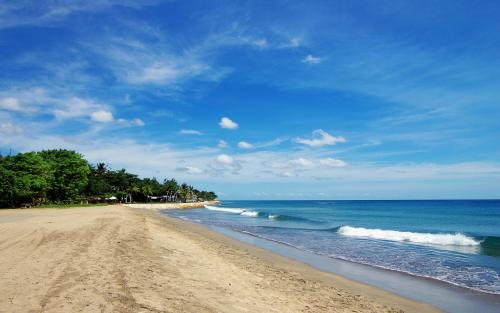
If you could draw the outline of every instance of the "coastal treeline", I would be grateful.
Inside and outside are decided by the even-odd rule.
[[[19,153],[13,156],[0,156],[0,207],[15,207],[27,203],[32,205],[43,204],[60,204],[113,201],[132,200],[136,202],[144,202],[152,199],[168,201],[176,201],[213,200],[217,197],[215,193],[210,191],[201,191],[185,183],[179,184],[174,178],[160,182],[155,178],[140,178],[136,175],[128,172],[124,169],[116,170],[111,169],[103,163],[93,164],[84,159],[82,155],[74,151],[58,149],[35,152]]]

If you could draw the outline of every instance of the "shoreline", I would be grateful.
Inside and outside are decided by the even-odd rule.
[[[254,234],[213,225],[205,224],[169,215],[169,211],[165,213],[168,217],[201,226],[229,237],[270,251],[310,266],[318,270],[327,272],[368,285],[385,290],[408,299],[429,304],[444,311],[466,313],[476,310],[487,313],[496,313],[500,307],[500,294],[488,293],[458,285],[427,276],[420,276],[410,273],[344,259],[315,253],[301,249],[287,243],[258,236]]]
[[[310,279],[317,280],[332,286],[344,288],[359,294],[359,293],[381,302],[385,305],[394,305],[395,303],[403,307],[403,312],[442,312],[439,309],[425,302],[414,300],[366,283],[348,278],[330,271],[327,271],[293,258],[289,256],[278,253],[272,250],[234,237],[218,227],[213,227],[166,215],[158,211],[144,212],[147,214],[156,215],[155,218],[164,219],[169,223],[185,229],[189,232],[193,232],[202,236],[242,250],[267,262],[273,263],[288,269],[292,269]],[[268,240],[256,237],[261,240],[267,241]],[[350,263],[355,264],[354,262],[344,261]]]
[[[196,202],[186,203],[141,203],[121,204],[122,206],[135,209],[140,209],[157,210],[155,211],[164,210],[174,210],[189,209],[202,208],[206,205],[216,205],[221,202],[218,200],[211,201]]]
[[[397,271],[368,264],[359,263],[348,260],[321,255],[306,251],[284,243],[241,232],[230,230],[215,226],[206,226],[210,229],[240,241],[266,249],[270,251],[310,266],[318,270],[338,275],[344,278],[385,290],[399,296],[415,301],[431,305],[438,309],[448,312],[466,313],[474,311],[497,313],[500,306],[500,295],[481,292],[460,286],[455,285],[430,277],[417,276],[410,273]]]
[[[439,312],[434,307],[398,296],[390,292],[319,270],[310,266],[259,247],[236,240],[202,226],[162,215],[155,210],[129,208],[118,206],[71,208],[66,210],[48,209],[0,210],[0,229],[3,235],[0,245],[0,280],[0,307],[7,312],[43,311],[48,312],[94,311],[147,312],[242,312],[250,310],[254,312],[402,312]]]
[[[391,227],[381,231],[392,233],[386,241],[394,245],[400,245],[394,251],[389,244],[384,245],[385,240],[376,240],[367,245],[367,241],[378,237],[367,235],[368,240],[359,244],[369,249],[369,254],[360,249],[355,242],[344,250],[335,244],[336,240],[343,242],[342,222],[333,223],[334,226],[321,226],[311,225],[303,226],[269,223],[267,219],[281,213],[284,221],[295,218],[297,212],[280,211],[281,203],[274,204],[270,201],[239,201],[229,202],[219,210],[221,222],[219,222],[219,215],[213,215],[205,210],[195,210],[185,214],[179,211],[164,212],[169,216],[205,226],[226,235],[276,252],[282,250],[279,246],[284,245],[305,254],[321,258],[353,264],[379,272],[396,273],[409,281],[427,281],[430,288],[441,294],[446,293],[455,303],[449,305],[440,298],[431,295],[434,300],[430,301],[419,289],[413,290],[399,286],[395,288],[386,288],[377,280],[358,279],[346,273],[329,270],[328,267],[313,265],[315,267],[382,288],[408,298],[429,303],[446,311],[459,312],[470,312],[459,307],[477,308],[480,303],[481,312],[497,312],[500,308],[500,293],[493,287],[498,287],[498,281],[495,277],[498,265],[498,258],[491,252],[484,253],[483,249],[491,249],[492,243],[497,243],[495,235],[473,235],[469,232],[461,239],[462,233],[456,231],[458,242],[450,246],[440,238],[431,238],[437,245],[429,244],[436,252],[433,256],[419,255],[421,263],[412,265],[413,256],[407,254],[405,250],[416,250],[421,246],[412,238],[408,240],[408,245],[399,243],[400,239],[397,235],[406,233],[399,231],[390,231]],[[437,264],[437,270],[426,270],[425,263],[436,261],[435,255],[441,251],[448,257],[458,257],[453,252],[459,252],[460,260],[450,261],[450,265]],[[309,230],[328,231],[324,238],[314,231],[314,235],[303,234],[309,240],[302,240],[298,234]],[[283,254],[288,257],[292,255],[306,264],[310,264],[304,257],[288,251]],[[303,220],[317,222],[305,211],[300,211],[301,217],[308,216]],[[482,271],[475,271],[474,264],[479,264],[479,269],[484,270],[484,276],[472,274]],[[410,235],[423,235],[414,229]],[[371,225],[368,230],[377,230],[377,225]],[[466,249],[472,241],[475,249]],[[436,275],[443,273],[450,269],[450,275]],[[400,248],[404,251],[400,254],[394,253]],[[391,258],[384,257],[386,249]],[[240,214],[243,210],[254,214]],[[241,219],[238,215],[246,215],[247,219]],[[338,207],[342,208],[341,201],[337,201]],[[472,268],[469,273],[462,268]],[[355,230],[366,230],[358,226]],[[332,236],[333,231],[339,238]],[[422,264],[425,271],[418,267]],[[464,267],[452,267],[458,264]],[[478,260],[469,258],[477,256]],[[370,249],[374,245],[378,249]],[[401,287],[406,290],[401,292]]]

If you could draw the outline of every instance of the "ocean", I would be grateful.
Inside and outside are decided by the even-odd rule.
[[[167,211],[168,215],[198,223],[219,227],[273,241],[316,254],[437,280],[483,293],[500,294],[500,200],[439,200],[417,201],[322,201],[223,201],[220,206],[208,206],[202,209]]]

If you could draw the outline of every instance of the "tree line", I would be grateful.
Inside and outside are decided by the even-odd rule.
[[[112,170],[103,163],[91,164],[78,152],[62,149],[35,152],[19,153],[13,156],[0,156],[0,207],[15,207],[27,202],[32,205],[43,204],[77,203],[88,202],[98,202],[113,198],[120,200],[130,197],[137,202],[143,202],[149,199],[166,195],[175,195],[177,200],[183,202],[193,199],[200,200],[213,200],[217,197],[215,193],[210,191],[201,191],[185,183],[179,184],[174,178],[160,182],[155,178],[147,178],[141,179],[137,175],[129,173],[124,169]]]

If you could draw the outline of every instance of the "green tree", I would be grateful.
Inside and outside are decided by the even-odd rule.
[[[57,150],[46,150],[38,153],[50,166],[50,170],[54,178],[53,183],[52,183],[48,192],[48,198],[52,201],[60,201],[65,200],[74,201],[84,197],[84,191],[88,184],[88,177],[90,170],[88,162],[83,158],[81,154],[68,150],[61,149]]]
[[[104,197],[107,193],[111,192],[112,187],[110,183],[107,178],[108,169],[104,163],[98,163],[96,166],[90,165],[90,172],[88,178],[88,184],[86,190],[87,195],[94,197]]]
[[[17,193],[17,187],[18,189],[15,172],[9,169],[6,162],[7,156],[0,161],[0,207],[12,207],[15,205],[15,201]]]
[[[50,202],[59,202],[64,200],[75,201],[90,197],[106,197],[115,196],[120,199],[131,193],[135,201],[145,201],[148,196],[160,196],[177,194],[178,198],[184,201],[198,198],[206,200],[216,199],[215,192],[201,191],[185,183],[179,185],[175,179],[164,180],[162,184],[155,178],[148,178],[140,179],[137,175],[129,173],[124,169],[112,171],[103,163],[92,166],[79,154],[74,151],[64,150],[47,150],[40,152],[20,153],[14,156],[0,157],[0,207],[19,205],[22,201],[36,203],[45,201]]]
[[[18,205],[22,202],[36,203],[42,201],[46,196],[48,190],[54,178],[51,174],[49,164],[35,152],[28,153],[20,153],[13,157],[5,157],[0,160],[0,200],[3,205],[12,206]]]
[[[109,171],[107,174],[107,178],[109,183],[112,187],[112,190],[115,192],[120,191],[124,192],[128,191],[132,184],[137,178],[137,175],[132,174],[128,173],[125,169],[120,169],[122,170],[114,171]]]
[[[162,189],[162,194],[173,193],[175,193],[179,188],[179,186],[176,180],[172,178],[173,179],[167,180],[166,178],[163,182]]]
[[[210,191],[208,192],[208,196],[207,200],[212,201],[212,200],[216,200],[217,199],[217,195],[214,192]]]
[[[177,191],[179,197],[182,202],[186,202],[186,201],[190,196],[190,185],[189,187],[186,183],[182,183],[179,187]]]

